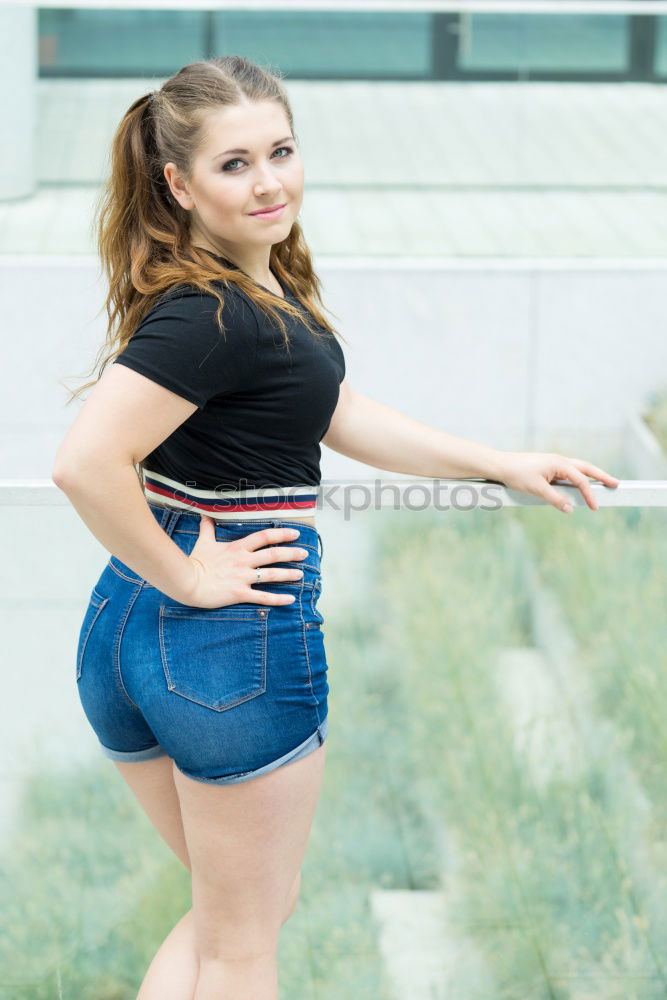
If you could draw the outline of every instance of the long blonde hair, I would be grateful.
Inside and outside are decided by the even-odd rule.
[[[215,317],[222,333],[223,296],[212,282],[233,282],[251,298],[259,308],[276,319],[288,347],[289,339],[281,311],[300,318],[315,337],[341,335],[324,317],[320,283],[300,225],[296,220],[285,240],[271,247],[269,266],[281,282],[290,289],[304,309],[272,294],[239,269],[233,268],[190,242],[189,213],[174,199],[163,173],[165,163],[172,161],[186,179],[190,179],[195,154],[203,141],[206,115],[211,111],[249,101],[277,101],[284,109],[294,135],[293,116],[280,76],[242,57],[231,55],[195,62],[182,68],[159,89],[136,100],[125,113],[113,137],[111,149],[111,172],[101,191],[96,207],[98,251],[109,289],[104,305],[108,319],[106,339],[96,359],[97,377],[71,392],[68,403],[98,381],[107,365],[122,352],[141,320],[168,289],[185,282],[215,296],[220,301]],[[320,329],[310,326],[308,312]]]

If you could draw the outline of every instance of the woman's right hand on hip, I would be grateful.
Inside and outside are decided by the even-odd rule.
[[[252,584],[266,584],[301,580],[303,574],[302,570],[267,566],[273,563],[307,558],[307,551],[293,546],[263,548],[261,547],[294,540],[300,533],[295,529],[282,527],[262,529],[230,542],[219,542],[215,536],[215,521],[207,515],[201,514],[199,536],[189,557],[193,576],[190,605],[197,607],[214,608],[243,602],[274,606],[294,603],[295,599],[292,594],[275,594],[252,589]],[[258,582],[257,575],[259,569],[261,575]]]

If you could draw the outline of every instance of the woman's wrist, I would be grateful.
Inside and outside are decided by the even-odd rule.
[[[196,596],[199,590],[205,571],[204,565],[198,557],[190,555],[188,558],[188,562],[191,572],[191,577],[190,584],[186,598],[187,599],[181,603],[196,604]]]
[[[485,479],[495,481],[504,482],[505,473],[507,462],[511,452],[492,448],[489,448],[486,455],[483,460],[483,470],[482,474]]]
[[[491,480],[502,481],[507,459],[509,453],[475,442],[468,442],[468,446],[465,450],[465,461],[461,455],[461,470],[457,478],[479,478]]]

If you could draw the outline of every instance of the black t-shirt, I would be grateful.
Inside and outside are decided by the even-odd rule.
[[[320,441],[326,433],[338,401],[340,384],[345,376],[345,359],[338,339],[330,332],[325,340],[311,334],[302,321],[282,312],[291,343],[287,352],[280,329],[238,286],[221,280],[220,289],[226,302],[221,315],[225,333],[221,334],[214,316],[220,302],[214,296],[189,285],[180,285],[162,296],[140,323],[123,351],[115,360],[198,405],[198,409],[143,460],[146,469],[200,489],[251,489],[268,485],[320,485]],[[294,305],[306,309],[284,285],[280,286]],[[314,316],[308,314],[309,322],[315,326]]]

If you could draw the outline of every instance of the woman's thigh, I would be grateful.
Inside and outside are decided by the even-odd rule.
[[[138,802],[162,838],[171,848],[187,869],[191,872],[191,865],[184,833],[179,800],[175,785],[173,771],[173,760],[166,754],[152,760],[128,763],[113,761],[116,767],[129,786]]]
[[[212,959],[240,959],[271,952],[275,949],[294,885],[304,857],[322,784],[327,746],[323,746],[296,761],[251,780],[223,787],[193,781],[174,767],[174,775],[192,867],[192,898],[197,952],[200,956]]]

